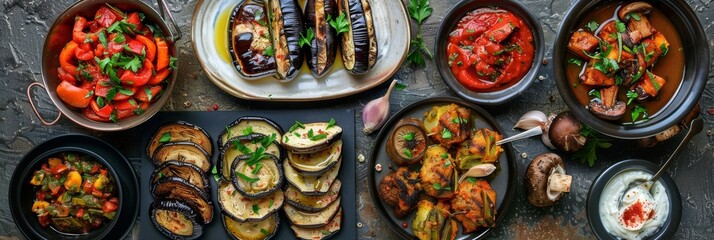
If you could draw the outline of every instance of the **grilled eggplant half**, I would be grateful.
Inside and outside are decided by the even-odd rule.
[[[329,148],[331,144],[340,139],[342,134],[342,128],[339,126],[330,124],[326,122],[313,122],[315,123],[298,124],[289,132],[285,134],[283,138],[281,138],[281,144],[290,152],[298,154],[303,154],[314,153]]]
[[[158,231],[170,239],[177,239],[186,240],[199,238],[203,232],[203,228],[196,219],[200,219],[192,208],[180,201],[176,200],[159,200],[153,202],[150,207],[150,217],[153,224]]]
[[[213,207],[211,202],[209,196],[196,186],[191,184],[185,179],[177,177],[165,177],[158,180],[157,184],[153,185],[151,192],[154,199],[178,200],[183,202],[187,205],[196,210],[199,215],[198,222],[202,224],[206,224],[210,223],[213,217]]]
[[[257,79],[271,75],[276,72],[276,66],[275,51],[273,47],[270,31],[268,12],[264,0],[246,0],[236,6],[232,13],[230,18],[229,41],[230,45],[229,50],[234,65],[241,77],[248,79]]]
[[[333,166],[340,160],[342,151],[342,140],[339,139],[327,149],[310,154],[302,154],[288,153],[288,161],[292,166],[294,168],[304,175],[309,176],[319,176],[323,174]]]
[[[234,240],[260,240],[269,239],[273,237],[277,231],[279,224],[279,215],[276,213],[259,222],[239,222],[226,215],[223,215],[223,224],[225,229]]]
[[[337,176],[339,172],[342,161],[338,161],[333,167],[321,176],[317,177],[313,176],[306,176],[301,174],[297,171],[289,164],[283,164],[284,171],[285,177],[290,185],[294,187],[298,190],[303,194],[309,196],[324,195],[328,193],[331,186],[336,180]]]
[[[318,212],[323,210],[329,206],[333,203],[340,197],[341,181],[338,179],[336,179],[329,189],[328,193],[322,196],[307,196],[303,194],[298,190],[291,186],[286,189],[285,193],[286,203],[302,211],[309,212]]]
[[[207,152],[209,156],[212,155],[213,148],[212,147],[212,142],[208,133],[201,128],[195,125],[183,121],[179,121],[174,123],[170,123],[162,126],[157,130],[151,139],[150,143],[147,147],[147,156],[152,157],[152,155],[159,146],[165,143],[172,142],[191,142],[195,143],[203,148],[203,150]]]
[[[253,134],[236,137],[231,139],[225,144],[221,150],[219,160],[217,161],[218,169],[225,180],[230,180],[233,175],[230,170],[230,167],[236,158],[243,155],[248,155],[254,152],[260,147],[264,147],[264,153],[275,155],[280,161],[286,155],[283,149],[276,140],[270,140],[274,138],[266,137],[264,134],[254,133]]]
[[[219,184],[218,194],[219,204],[224,214],[239,222],[259,222],[273,215],[283,206],[284,200],[283,192],[280,190],[261,198],[252,199],[242,195],[229,181],[221,181]]]
[[[303,31],[303,19],[302,10],[299,6],[297,0],[268,0],[270,11],[270,21],[272,39],[275,56],[277,74],[276,77],[282,81],[289,81],[295,78],[299,73],[303,63],[304,55],[302,50],[299,45],[300,35]]]
[[[283,207],[285,213],[291,224],[299,227],[310,228],[318,228],[327,225],[330,221],[337,213],[340,209],[340,199],[338,196],[338,199],[323,210],[318,212],[308,212],[302,211],[288,204]]]
[[[269,119],[262,117],[249,116],[245,116],[238,119],[234,121],[234,122],[227,126],[225,130],[221,132],[218,142],[218,146],[224,146],[229,139],[240,136],[247,135],[254,133],[259,133],[270,137],[273,133],[276,135],[276,139],[281,139],[283,131],[281,127],[276,123]]]
[[[353,74],[363,74],[370,70],[375,64],[377,59],[378,49],[376,36],[372,14],[370,5],[368,0],[338,0],[339,4],[340,14],[344,13],[347,18],[350,27],[348,32],[343,33],[341,47],[344,66],[347,71]]]
[[[337,49],[337,35],[335,29],[330,26],[327,19],[329,15],[333,19],[338,16],[339,12],[336,0],[308,0],[306,4],[305,15],[305,30],[314,32],[314,36],[310,41],[310,45],[304,46],[307,59],[307,64],[313,75],[318,78],[322,77],[330,71],[335,60]]]
[[[292,230],[294,231],[295,235],[298,239],[307,240],[314,240],[329,239],[341,230],[342,210],[340,207],[337,214],[332,218],[328,224],[320,228],[308,228],[300,227],[295,225],[291,225]]]
[[[174,161],[167,161],[162,164],[152,173],[151,178],[151,185],[156,185],[160,179],[168,177],[177,177],[182,178],[186,180],[191,184],[203,190],[206,194],[210,193],[210,184],[208,180],[207,175],[199,168],[192,164],[184,162]]]
[[[284,179],[278,158],[270,154],[259,155],[253,154],[240,156],[234,160],[231,166],[231,173],[236,174],[232,178],[232,182],[238,192],[249,198],[259,198],[280,190]]]
[[[152,160],[155,166],[159,166],[165,162],[170,161],[174,161],[185,162],[193,164],[200,168],[204,172],[210,171],[212,165],[210,156],[202,147],[195,143],[191,142],[173,142],[169,143],[166,143],[158,147],[152,155]]]

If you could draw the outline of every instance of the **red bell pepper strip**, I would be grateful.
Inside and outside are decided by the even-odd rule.
[[[151,78],[153,74],[153,64],[145,58],[143,67],[139,69],[136,73],[131,71],[124,71],[120,78],[122,84],[127,85],[133,86],[137,87],[145,85]]]
[[[160,38],[155,38],[155,40],[157,48],[157,54],[156,70],[158,71],[168,67],[170,61],[169,56],[169,54],[168,45],[164,39]]]
[[[89,94],[89,90],[84,89],[73,85],[68,82],[64,81],[58,85],[56,92],[58,96],[67,104],[73,107],[80,108],[84,108],[88,106],[92,99],[91,96],[86,96]]]
[[[142,43],[146,48],[146,59],[149,59],[149,61],[153,62],[156,56],[156,51],[157,51],[155,43],[149,38],[146,37],[141,35],[136,35],[136,40]]]
[[[75,51],[78,46],[78,44],[73,41],[69,41],[65,46],[60,53],[59,57],[60,67],[67,73],[71,75],[76,75],[77,73],[77,68],[75,64],[73,62],[72,64],[75,53]]]

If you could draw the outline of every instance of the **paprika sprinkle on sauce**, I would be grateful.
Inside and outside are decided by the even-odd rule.
[[[531,68],[535,52],[533,35],[531,30],[521,18],[508,11],[496,8],[480,8],[469,13],[461,19],[454,30],[450,34],[446,52],[449,66],[456,79],[465,87],[472,91],[481,92],[492,92],[506,88],[520,81]]]

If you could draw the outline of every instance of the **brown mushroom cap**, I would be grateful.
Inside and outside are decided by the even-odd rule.
[[[543,207],[555,205],[566,193],[561,191],[554,200],[549,199],[547,189],[549,176],[557,166],[559,166],[564,169],[564,164],[562,159],[559,155],[552,153],[546,153],[537,156],[532,160],[526,172],[525,181],[525,187],[526,189],[528,202],[537,207]]]
[[[646,15],[650,14],[653,8],[653,6],[648,3],[644,2],[634,2],[629,4],[622,7],[618,12],[618,16],[620,20],[625,21],[629,21],[631,12],[632,13],[642,13]]]
[[[577,151],[585,145],[588,139],[580,135],[581,125],[580,121],[568,110],[557,115],[550,126],[548,133],[551,144],[557,148],[557,149],[569,152],[573,152]]]
[[[591,101],[588,106],[588,108],[593,114],[602,119],[607,120],[617,120],[623,117],[626,111],[626,102],[617,100],[614,105],[615,106],[609,107],[605,106],[601,101]]]

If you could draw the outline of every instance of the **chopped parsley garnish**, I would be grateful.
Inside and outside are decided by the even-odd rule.
[[[237,173],[235,174],[243,180],[249,183],[254,183],[260,180],[259,178],[252,178],[245,175],[239,172],[235,172]]]
[[[579,59],[574,58],[570,58],[568,61],[568,63],[578,65],[576,66],[581,67],[583,63],[583,61]]]
[[[414,132],[410,132],[406,134],[401,138],[406,141],[410,141],[414,139],[415,135],[415,133]]]
[[[592,32],[596,31],[598,29],[599,25],[598,23],[594,21],[591,21],[584,26],[587,28]]]
[[[442,136],[442,138],[447,139],[451,139],[452,137],[452,132],[449,130],[445,128],[444,128],[441,134]]]
[[[160,138],[159,141],[161,143],[165,143],[171,141],[171,132],[164,132]]]
[[[334,118],[331,118],[326,127],[326,129],[328,129],[334,126],[335,126],[336,122]]]

